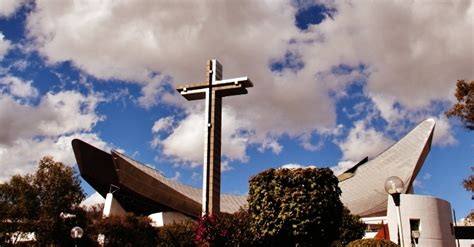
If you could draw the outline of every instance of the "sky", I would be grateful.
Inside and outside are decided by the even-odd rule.
[[[158,170],[168,177],[193,186],[201,187],[204,131],[204,101],[187,101],[174,90],[179,84],[204,81],[206,60],[216,58],[223,66],[223,78],[247,76],[255,83],[247,95],[224,98],[223,107],[223,130],[222,192],[234,194],[247,194],[249,177],[271,167],[276,168],[286,165],[328,167],[339,173],[367,156],[372,159],[426,118],[435,118],[436,125],[432,149],[415,182],[415,192],[449,200],[459,219],[474,208],[470,194],[461,187],[461,180],[472,174],[474,163],[474,132],[466,131],[458,119],[446,119],[444,113],[454,102],[455,83],[459,79],[474,80],[474,3],[468,0],[371,1],[325,0],[218,1],[84,0],[64,1],[0,0],[0,182],[7,181],[12,175],[32,173],[41,157],[48,155],[77,169],[70,140],[78,138],[107,151],[114,149]],[[83,180],[84,191],[91,196],[95,191]]]

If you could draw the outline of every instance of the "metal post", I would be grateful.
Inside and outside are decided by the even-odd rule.
[[[454,227],[458,226],[457,225],[457,223],[456,214],[454,208],[451,210],[453,211],[454,223]],[[459,239],[455,237],[456,238],[457,246],[460,247],[460,243]]]
[[[405,245],[403,235],[402,224],[401,217],[400,206],[396,206],[397,212],[398,229],[399,235],[401,242],[400,240],[400,245],[401,247],[405,247]]]

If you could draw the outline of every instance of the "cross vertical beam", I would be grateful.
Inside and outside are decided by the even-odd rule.
[[[222,80],[222,66],[217,60],[213,59],[208,61],[206,68],[206,81],[202,83],[196,83],[179,86],[176,90],[188,100],[206,99],[205,118],[206,127],[204,145],[203,171],[202,210],[203,215],[220,212],[220,185],[221,163],[221,153],[222,97],[235,95],[246,94],[247,88],[253,86],[252,82],[246,77],[237,78]]]

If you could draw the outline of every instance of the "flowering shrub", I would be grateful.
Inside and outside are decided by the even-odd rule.
[[[230,219],[230,215],[223,213],[213,213],[215,214],[205,215],[199,220],[197,230],[196,228],[195,240],[197,243],[205,245],[206,244],[213,244],[216,246],[224,246],[230,234],[228,227]]]
[[[250,220],[248,212],[242,208],[241,210],[233,214],[221,213],[204,216],[199,220],[197,230],[196,228],[195,240],[199,245],[228,246],[250,246],[254,245],[254,238],[252,233],[250,230]]]

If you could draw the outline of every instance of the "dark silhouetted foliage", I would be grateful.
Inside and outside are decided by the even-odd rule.
[[[398,247],[398,245],[388,240],[382,239],[381,240],[377,239],[359,239],[361,240],[356,240],[349,243],[346,247]]]
[[[14,176],[6,183],[0,184],[0,214],[2,225],[1,230],[4,242],[10,239],[10,234],[17,231],[24,232],[35,232],[37,243],[42,246],[51,244],[62,245],[71,244],[72,239],[69,236],[70,229],[76,225],[85,224],[85,218],[75,214],[81,213],[77,210],[77,205],[82,201],[84,197],[78,176],[71,167],[65,166],[63,163],[54,161],[51,157],[45,157],[40,160],[38,168],[34,175],[18,176]]]
[[[365,235],[365,224],[361,221],[359,216],[353,215],[350,212],[345,206],[343,210],[342,223],[339,230],[339,236],[338,241],[341,242],[342,246],[346,245],[350,242],[355,240],[360,239]]]
[[[191,247],[198,246],[194,242],[194,235],[197,228],[197,224],[192,221],[185,221],[183,222],[175,223],[164,226],[157,229],[158,236],[157,237],[157,246],[162,247],[173,247],[177,246],[184,247]]]
[[[124,216],[110,216],[106,218],[100,219],[94,224],[94,230],[95,234],[103,234],[105,237],[105,246],[155,246],[157,241],[156,234],[157,236],[156,229],[151,226],[151,221],[148,217],[136,216],[131,213],[129,213]]]

